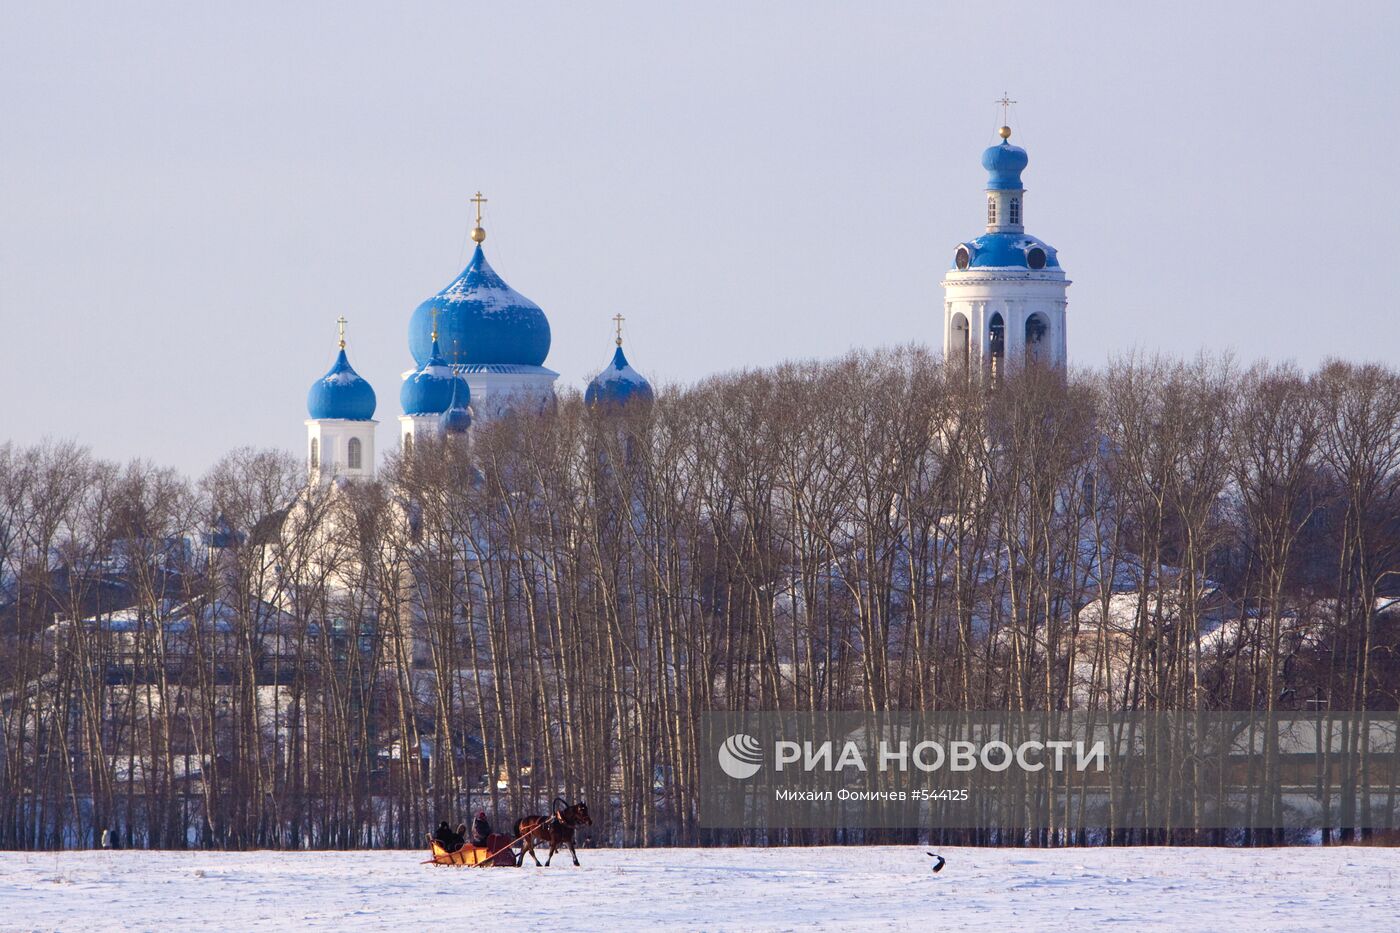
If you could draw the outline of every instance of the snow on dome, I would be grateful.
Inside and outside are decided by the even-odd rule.
[[[377,403],[375,394],[370,384],[351,368],[343,345],[331,369],[311,386],[307,398],[307,407],[310,418],[315,420],[332,419],[367,421],[373,418]]]
[[[1028,155],[1024,149],[1003,140],[1000,144],[989,147],[982,153],[981,164],[989,173],[987,190],[1015,190],[1024,188],[1020,176],[1028,163]]]
[[[431,345],[431,354],[428,360],[416,371],[406,377],[401,388],[400,398],[403,411],[405,415],[440,414],[448,409],[452,403],[455,384],[462,381],[441,358],[438,341],[434,340]],[[463,381],[462,389],[466,394],[465,404],[469,404],[470,390]]]
[[[590,382],[585,393],[585,404],[591,408],[601,405],[605,408],[620,407],[634,400],[649,405],[654,399],[654,393],[648,381],[630,365],[620,345],[616,349],[611,363]]]
[[[433,310],[438,311],[437,330],[445,345],[454,348],[453,364],[513,364],[531,366],[542,366],[550,348],[551,336],[549,323],[541,308],[506,284],[487,262],[482,247],[478,245],[467,268],[451,284],[415,309],[409,327],[410,349],[417,364],[426,364],[432,355]]]
[[[967,251],[967,269],[985,268],[1060,269],[1056,249],[1037,237],[1022,233],[997,232],[984,234],[974,239],[961,243],[955,253],[953,268],[958,271],[963,268],[960,255],[963,250]]]

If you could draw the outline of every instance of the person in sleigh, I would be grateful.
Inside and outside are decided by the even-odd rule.
[[[455,852],[465,844],[465,825],[459,825],[456,830],[452,829],[445,819],[438,826],[432,835],[432,840],[448,853]]]

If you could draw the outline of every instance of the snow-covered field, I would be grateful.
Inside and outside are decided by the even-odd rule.
[[[1002,850],[945,848],[948,865],[935,877],[923,849],[912,847],[584,851],[577,869],[561,854],[550,869],[453,869],[419,865],[419,852],[245,853],[102,852],[0,853],[0,929],[379,929],[520,930],[527,926],[557,930],[872,930],[1091,930],[1110,923],[1123,930],[1391,930],[1400,928],[1400,851],[1381,848],[1237,850],[1181,849]]]

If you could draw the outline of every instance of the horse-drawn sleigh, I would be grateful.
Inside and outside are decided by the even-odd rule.
[[[509,837],[501,834],[493,834],[487,838],[486,846],[475,846],[468,842],[455,849],[447,849],[439,840],[429,838],[432,856],[426,863],[444,866],[475,867],[488,865],[496,867],[517,867],[517,861]]]
[[[482,847],[465,840],[460,846],[451,847],[432,835],[428,835],[432,857],[423,863],[441,866],[481,867],[519,867],[528,852],[537,866],[541,864],[535,852],[535,842],[546,843],[550,846],[544,866],[548,866],[554,854],[561,848],[567,848],[575,866],[579,865],[574,845],[575,829],[592,823],[585,803],[569,804],[562,798],[556,798],[550,816],[534,815],[523,817],[515,822],[513,839],[503,834],[488,834]],[[521,847],[518,856],[513,847],[518,843]],[[459,835],[464,828],[459,826]]]

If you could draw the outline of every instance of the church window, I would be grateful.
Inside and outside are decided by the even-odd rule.
[[[959,312],[953,315],[951,326],[951,338],[947,356],[949,362],[967,369],[970,356],[970,330],[967,317]]]
[[[1021,223],[1021,209],[1019,197],[1012,197],[1009,202],[1009,224],[1018,225]]]
[[[999,313],[993,313],[990,319],[988,332],[989,342],[989,359],[993,377],[999,377],[1003,370],[1003,364],[1005,349],[1005,326],[1003,316]]]
[[[1027,263],[1028,267],[1034,270],[1039,270],[1045,267],[1047,260],[1047,255],[1044,249],[1037,246],[1028,250],[1026,254]]]
[[[406,454],[411,454],[413,449],[413,436],[410,434],[404,434],[403,448]]]
[[[993,225],[997,224],[997,204],[995,195],[988,198],[987,221],[989,225]]]
[[[1025,325],[1025,353],[1027,362],[1038,361],[1042,358],[1041,352],[1048,330],[1048,322],[1044,315],[1037,313],[1027,318]]]
[[[319,440],[313,437],[310,442],[310,452],[309,457],[310,469],[314,471],[319,468]]]
[[[965,270],[969,268],[971,256],[969,249],[965,246],[959,246],[955,254],[955,264],[958,270]]]
[[[351,438],[348,443],[347,452],[347,465],[349,469],[360,469],[362,466],[362,444],[359,438]]]

